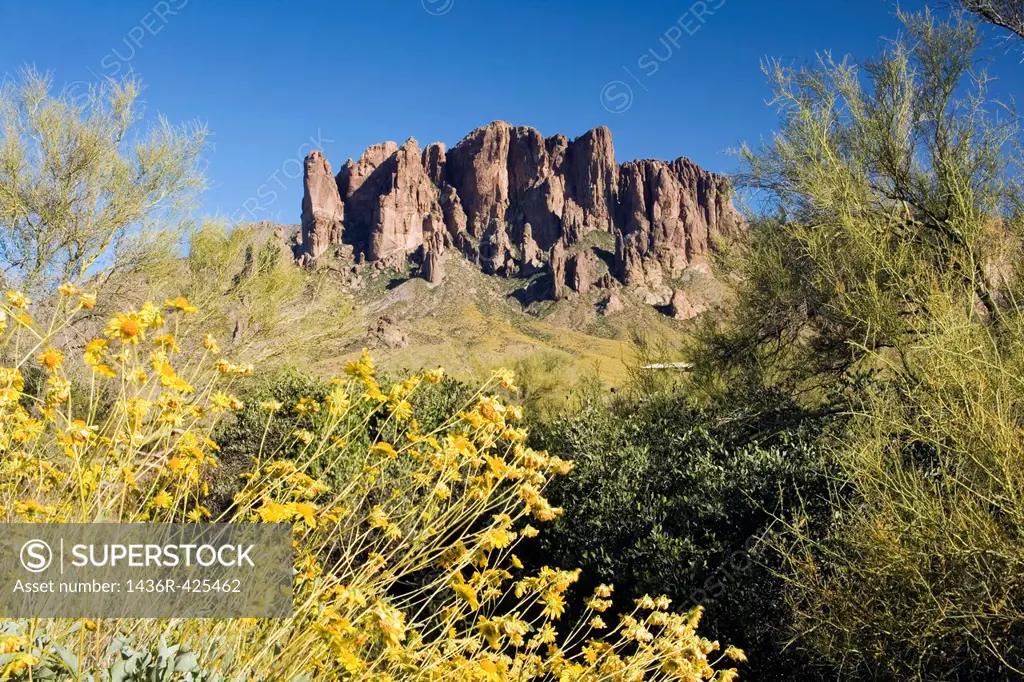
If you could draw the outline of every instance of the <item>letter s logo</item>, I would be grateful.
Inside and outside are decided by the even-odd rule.
[[[47,569],[52,561],[52,552],[48,544],[41,540],[36,539],[27,541],[23,546],[20,555],[21,563],[25,569],[33,573],[38,573]]]

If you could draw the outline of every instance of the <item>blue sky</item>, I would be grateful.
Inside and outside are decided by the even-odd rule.
[[[804,61],[823,49],[864,59],[878,52],[884,36],[899,31],[892,0],[658,0],[333,0],[329,1],[99,0],[76,2],[0,0],[0,76],[27,64],[53,72],[58,83],[79,87],[101,75],[131,71],[143,80],[147,116],[162,112],[175,122],[201,120],[212,130],[208,175],[214,187],[205,195],[204,212],[238,216],[245,202],[255,218],[297,223],[302,195],[300,159],[312,143],[322,147],[335,169],[372,143],[416,137],[422,145],[439,140],[451,146],[472,129],[497,119],[574,137],[599,124],[612,128],[618,160],[687,156],[709,169],[727,173],[737,166],[726,150],[770,134],[776,119],[765,103],[770,93],[758,65],[765,56]],[[1002,93],[1024,92],[1020,56],[991,50]],[[904,9],[923,7],[923,0],[904,0]],[[940,12],[948,0],[935,0]]]

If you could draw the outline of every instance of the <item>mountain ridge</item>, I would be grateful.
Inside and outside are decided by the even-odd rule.
[[[372,145],[356,160],[348,159],[336,175],[320,150],[311,152],[305,160],[301,225],[295,238],[294,256],[304,263],[313,262],[330,249],[348,250],[356,262],[398,268],[418,264],[420,276],[434,284],[441,282],[449,252],[459,253],[488,274],[515,278],[546,273],[545,295],[556,300],[595,289],[614,289],[621,286],[658,288],[692,268],[707,274],[711,257],[720,241],[733,241],[744,233],[744,221],[733,205],[728,180],[682,157],[673,161],[646,159],[615,163],[611,131],[603,125],[571,140],[561,133],[545,138],[534,128],[497,121],[474,130],[448,151],[442,143],[431,143],[421,150],[416,139]],[[610,234],[608,247],[584,247],[593,231]]]

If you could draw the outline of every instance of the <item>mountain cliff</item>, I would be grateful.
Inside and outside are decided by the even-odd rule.
[[[618,285],[657,287],[694,267],[705,270],[716,244],[741,235],[744,222],[732,204],[727,179],[704,170],[685,157],[674,161],[640,160],[616,164],[610,130],[600,127],[572,140],[561,134],[545,138],[533,128],[495,122],[473,131],[449,151],[439,142],[422,149],[412,137],[400,146],[391,141],[369,147],[357,161],[349,159],[335,175],[319,150],[306,157],[301,225],[294,250],[301,261],[313,261],[334,245],[350,245],[357,261],[397,268],[414,261],[426,280],[437,283],[444,277],[443,263],[449,251],[459,252],[486,273],[511,277],[548,273],[548,296],[556,298]],[[590,233],[606,233],[609,249],[596,248]]]

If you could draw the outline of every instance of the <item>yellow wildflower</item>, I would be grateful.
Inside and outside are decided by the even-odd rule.
[[[93,367],[93,369],[96,373],[109,378],[117,378],[117,373],[113,368],[106,364],[98,364]]]
[[[151,502],[153,507],[165,509],[170,507],[172,500],[171,496],[165,491],[161,490],[154,497]]]
[[[283,505],[270,501],[266,501],[255,511],[265,523],[278,523],[291,519],[292,513]]]
[[[172,334],[163,334],[153,338],[153,343],[158,347],[169,352],[180,352],[180,348],[176,342],[176,340]]]
[[[398,454],[394,447],[389,443],[382,441],[374,444],[370,449],[370,454],[381,455],[389,459],[393,459],[397,457]]]
[[[60,368],[64,360],[63,354],[59,350],[49,347],[38,356],[39,363],[49,371],[53,372]]]
[[[8,290],[6,293],[6,300],[14,307],[18,309],[25,309],[30,305],[31,301],[21,292],[13,290]]]
[[[311,528],[317,528],[315,516],[317,509],[313,504],[300,502],[296,502],[285,505],[298,516]]]
[[[124,344],[137,344],[142,337],[145,327],[145,321],[135,312],[133,311],[126,314],[118,313],[113,319],[109,321],[104,333],[109,337],[118,339]]]
[[[198,506],[187,513],[186,518],[192,522],[197,523],[210,516],[210,512],[206,507]]]
[[[329,411],[332,416],[340,416],[345,413],[349,406],[349,401],[343,388],[337,387],[327,396],[326,401]]]
[[[260,408],[270,413],[276,413],[282,409],[283,405],[280,401],[274,400],[270,400],[268,401],[264,401],[259,403]]]
[[[480,607],[476,591],[472,586],[464,582],[461,574],[457,574],[457,581],[451,584],[451,587],[456,594],[467,603],[470,609],[475,610]]]
[[[293,412],[301,416],[309,416],[318,412],[320,408],[319,404],[315,401],[309,398],[303,397],[296,404],[293,409]]]
[[[498,382],[501,387],[510,392],[517,392],[518,390],[514,383],[515,377],[513,372],[506,368],[500,368],[493,371],[492,376],[499,381]]]
[[[91,341],[86,344],[83,356],[84,361],[89,365],[94,367],[102,362],[102,358],[109,344],[107,340],[98,338]]]
[[[29,653],[21,653],[5,666],[0,676],[4,679],[16,676],[24,670],[31,668],[39,663],[40,659]]]
[[[145,302],[139,312],[139,315],[146,327],[155,328],[163,326],[164,322],[160,309],[150,302]]]
[[[177,310],[183,313],[194,313],[198,312],[198,308],[189,303],[189,302],[185,296],[178,296],[173,299],[165,300],[164,304],[168,309]]]
[[[205,349],[215,354],[220,353],[220,348],[218,343],[215,339],[212,334],[208,333],[204,336],[203,345]]]

